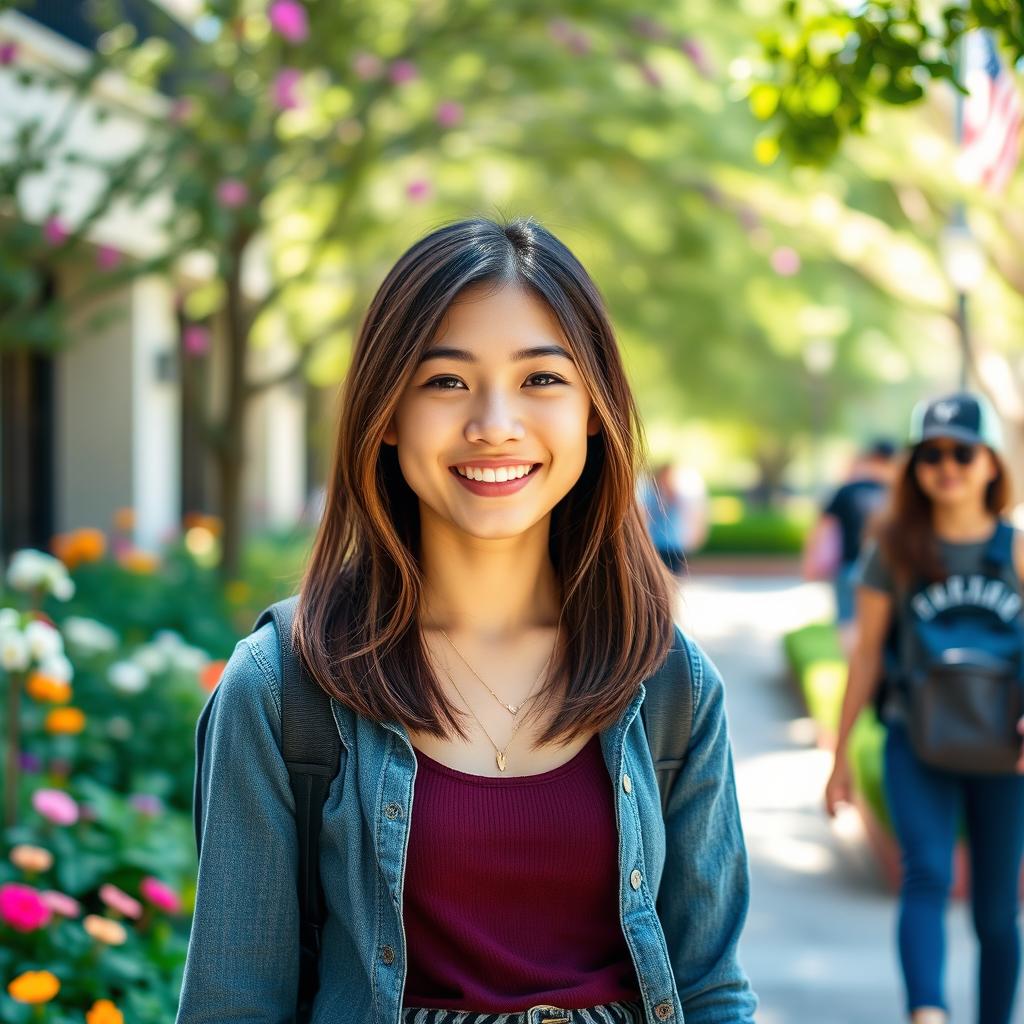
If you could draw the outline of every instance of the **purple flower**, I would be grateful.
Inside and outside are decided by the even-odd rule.
[[[638,67],[646,83],[654,88],[660,88],[662,85],[662,79],[658,72],[650,65],[642,62]]]
[[[679,41],[679,48],[682,53],[689,58],[699,74],[706,78],[713,78],[714,70],[705,50],[697,41],[690,37],[685,37]]]
[[[462,105],[457,102],[448,100],[440,103],[437,108],[435,114],[435,118],[438,124],[444,128],[450,128],[455,126],[461,122],[463,118],[464,112]]]
[[[43,229],[43,234],[44,238],[48,244],[55,247],[60,245],[66,241],[69,236],[70,232],[58,216],[52,216],[45,223]]]
[[[18,43],[8,40],[0,43],[0,66],[10,66],[15,62],[18,52]]]
[[[771,254],[770,263],[772,268],[779,276],[793,276],[801,270],[801,259],[799,255],[793,248],[786,246],[776,248]]]
[[[417,78],[418,74],[417,68],[411,61],[405,60],[397,60],[389,67],[389,78],[391,82],[397,85],[405,84]]]
[[[590,51],[590,43],[588,37],[581,31],[577,29],[567,20],[563,18],[555,18],[548,23],[548,30],[552,39],[576,55],[584,55]]]
[[[421,202],[426,200],[431,194],[432,190],[430,182],[425,179],[415,179],[406,186],[406,193],[409,199],[415,202]]]
[[[290,43],[300,43],[305,41],[309,34],[309,26],[307,14],[305,7],[295,0],[274,0],[269,9],[269,18],[271,25],[276,32]]]
[[[249,198],[249,191],[247,185],[238,178],[228,178],[222,180],[216,187],[216,197],[219,204],[223,207],[229,209],[235,209],[245,205]]]
[[[106,271],[112,270],[120,264],[122,256],[121,252],[116,248],[112,246],[103,244],[98,247],[96,255],[96,264],[99,269]]]
[[[295,68],[282,68],[275,76],[272,87],[272,96],[274,104],[281,110],[296,109],[302,105],[297,90],[302,78],[302,72]]]
[[[43,817],[56,824],[63,825],[71,825],[78,821],[79,815],[79,809],[77,803],[65,791],[53,789],[39,789],[32,794],[32,804],[35,810]]]
[[[636,16],[631,19],[631,27],[636,34],[650,40],[660,40],[666,37],[666,29],[662,25],[652,18],[645,16]]]
[[[380,58],[373,54],[364,51],[355,54],[352,60],[352,68],[358,78],[365,81],[376,79],[382,74],[384,65]]]
[[[131,805],[141,814],[147,817],[155,817],[161,814],[164,808],[163,802],[158,796],[151,794],[140,793],[133,795],[130,799]]]
[[[190,324],[183,330],[183,346],[188,356],[200,356],[206,354],[210,347],[210,335],[208,329],[198,324]]]
[[[36,773],[42,768],[42,761],[38,756],[26,751],[19,753],[19,766],[22,771],[28,773]]]

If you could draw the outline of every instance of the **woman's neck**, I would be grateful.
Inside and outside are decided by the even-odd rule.
[[[983,505],[968,503],[961,505],[933,505],[932,516],[933,530],[940,539],[952,542],[968,543],[987,539],[995,526],[996,516]]]
[[[558,621],[560,604],[558,580],[548,552],[548,523],[544,522],[518,537],[495,539],[470,538],[456,530],[423,528],[421,535],[421,564],[424,580],[424,593],[419,616],[423,628],[441,628],[450,633],[471,633],[483,640],[502,641],[539,626],[554,626]]]

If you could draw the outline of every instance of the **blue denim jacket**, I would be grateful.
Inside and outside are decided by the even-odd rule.
[[[685,767],[677,776],[663,817],[654,768],[639,710],[645,694],[643,685],[618,721],[600,733],[600,744],[615,793],[619,849],[620,922],[635,966],[648,1024],[751,1024],[757,1000],[737,959],[737,945],[749,903],[749,874],[736,795],[721,676],[699,646],[687,638],[694,697],[693,730]],[[200,778],[202,844],[195,909],[176,1024],[222,1024],[226,1021],[267,1024],[291,1021],[298,983],[297,844],[293,796],[281,750],[281,663],[274,625],[269,623],[237,644],[214,695]],[[328,915],[323,935],[319,989],[312,1024],[400,1024],[406,964],[402,893],[417,762],[405,728],[396,723],[374,723],[333,700],[332,709],[342,742],[340,768],[325,802],[319,857]]]

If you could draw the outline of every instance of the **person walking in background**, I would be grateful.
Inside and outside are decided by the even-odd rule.
[[[948,1019],[944,994],[944,912],[952,879],[953,849],[962,820],[966,825],[971,860],[973,920],[980,945],[977,1024],[1010,1024],[1019,971],[1018,890],[1024,834],[1024,764],[1020,751],[1023,627],[1019,584],[1024,570],[1022,536],[1003,518],[1011,492],[996,415],[982,396],[963,392],[918,405],[912,417],[910,446],[901,466],[890,506],[863,555],[857,592],[856,641],[842,707],[834,766],[824,794],[828,814],[850,798],[851,772],[846,744],[858,715],[873,697],[887,730],[884,755],[885,792],[903,863],[897,936],[908,1011],[914,1024],[941,1024]]]
[[[660,558],[673,574],[680,575],[685,568],[686,556],[699,549],[706,539],[708,530],[707,490],[703,478],[695,468],[677,466],[665,461],[642,483],[640,497],[652,541]]]
[[[854,576],[867,524],[884,503],[891,480],[896,451],[895,445],[890,440],[878,439],[860,453],[851,470],[849,479],[836,490],[824,508],[805,546],[803,575],[805,579],[831,580],[834,587],[836,610],[836,623],[840,630],[844,651],[849,655],[852,645],[852,625],[854,618]]]

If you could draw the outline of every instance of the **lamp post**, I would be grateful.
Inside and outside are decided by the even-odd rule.
[[[956,293],[954,317],[959,334],[961,362],[960,371],[960,390],[967,389],[969,370],[972,360],[967,304],[967,296],[978,286],[985,269],[985,260],[981,248],[965,223],[962,207],[958,207],[955,219],[944,229],[940,241],[940,249],[944,270]]]

